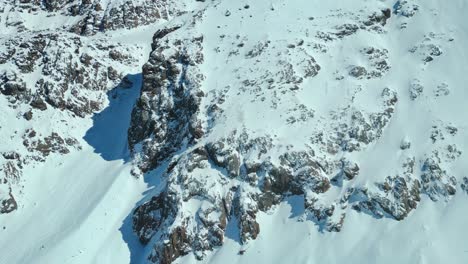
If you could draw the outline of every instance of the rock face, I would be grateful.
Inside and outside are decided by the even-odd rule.
[[[117,85],[122,77],[122,73],[118,72],[110,65],[115,63],[128,64],[132,63],[131,58],[120,57],[116,59],[106,58],[111,50],[115,55],[118,51],[128,53],[121,48],[104,44],[94,43],[90,45],[84,44],[80,37],[67,34],[45,34],[39,33],[30,38],[25,38],[20,35],[12,38],[5,43],[8,53],[4,54],[5,62],[13,62],[16,67],[10,67],[6,70],[0,70],[1,77],[0,84],[0,92],[9,98],[10,104],[15,105],[28,102],[34,109],[46,110],[48,105],[54,108],[62,110],[68,110],[81,117],[101,109],[104,99],[103,92]],[[26,76],[38,72],[42,77],[37,79],[35,83],[25,83]],[[98,55],[89,55],[89,50]]]
[[[46,0],[42,1],[36,0],[23,0],[14,2],[12,7],[20,12],[37,12],[44,11],[50,13],[57,13],[75,18],[79,21],[69,26],[68,31],[81,35],[93,35],[99,32],[120,29],[130,29],[168,19],[169,17],[181,15],[183,6],[179,1],[163,0],[119,0],[115,1],[95,0]]]
[[[142,94],[132,114],[131,127],[129,131],[129,143],[131,148],[140,143],[143,149],[140,167],[144,172],[157,166],[162,161],[187,144],[191,144],[193,140],[202,137],[201,124],[197,123],[196,116],[199,110],[200,99],[204,94],[199,88],[202,77],[197,68],[203,61],[203,56],[201,52],[201,44],[204,37],[194,37],[183,42],[172,42],[162,39],[166,33],[176,30],[173,27],[156,32],[153,42],[154,49],[148,62],[143,66],[143,81]],[[190,43],[191,49],[184,49]]]
[[[414,146],[407,137],[391,149],[401,157],[393,163],[391,173],[382,176],[369,185],[361,184],[368,175],[368,161],[355,159],[371,149],[383,139],[401,104],[415,103],[425,95],[421,82],[413,78],[400,88],[386,84],[384,77],[393,70],[389,47],[366,45],[353,48],[361,64],[336,64],[322,56],[335,47],[345,47],[352,35],[387,35],[387,24],[393,19],[410,19],[419,9],[415,6],[411,9],[404,0],[392,10],[387,8],[368,13],[358,10],[348,12],[332,11],[326,18],[335,17],[329,32],[318,26],[315,34],[309,34],[309,28],[300,26],[283,33],[287,36],[293,32],[307,35],[307,40],[281,37],[273,37],[266,40],[248,32],[243,35],[233,34],[225,20],[242,15],[248,8],[239,8],[237,13],[226,3],[219,22],[209,19],[219,9],[217,5],[205,5],[194,11],[192,17],[171,21],[154,34],[150,59],[143,69],[143,86],[141,95],[133,111],[128,140],[133,154],[134,175],[149,174],[156,168],[163,180],[158,193],[149,195],[133,214],[133,228],[142,243],[152,249],[147,259],[155,263],[170,263],[180,256],[194,254],[197,259],[203,259],[208,252],[223,244],[228,226],[237,228],[240,245],[247,244],[261,233],[262,227],[257,218],[259,213],[269,212],[292,197],[301,197],[305,209],[301,217],[315,223],[320,231],[339,232],[346,222],[346,215],[352,210],[380,218],[384,217],[402,221],[417,207],[423,194],[435,201],[441,199],[449,200],[455,193],[457,181],[443,168],[445,161],[441,156],[452,162],[460,156],[456,146],[444,146],[445,133],[456,136],[456,128],[448,133],[436,125],[431,135],[432,145],[427,155],[416,157],[412,151]],[[322,78],[334,79],[339,87],[350,85],[349,96],[338,93],[340,106],[328,111],[314,109],[314,104],[295,103],[301,95],[323,95],[310,91]],[[226,29],[214,34],[204,30],[213,23],[223,24]],[[371,108],[361,105],[367,93],[371,93]],[[342,17],[354,18],[355,24],[343,24]],[[417,49],[425,49],[427,44],[420,44]],[[410,49],[407,54],[418,54]]]
[[[175,16],[180,15],[177,10],[175,1],[155,1],[151,0],[137,1],[122,1],[118,3],[105,4],[105,1],[91,1],[87,4],[75,4],[68,8],[69,12],[73,15],[85,15],[82,19],[69,30],[82,35],[91,35],[101,31],[113,30],[123,28],[129,29],[167,19],[171,16]]]
[[[383,193],[370,193],[365,189],[359,191],[358,195],[369,197],[353,206],[353,209],[360,211],[364,211],[379,218],[386,216],[391,217],[397,220],[403,220],[411,211],[417,207],[417,204],[420,200],[420,184],[418,180],[412,180],[408,177],[406,178],[399,176],[394,177],[388,177],[384,183],[378,184],[379,187]],[[412,181],[408,184],[407,180]]]
[[[441,27],[415,28],[412,23],[426,7],[423,1],[357,1],[352,3],[321,1],[318,9],[309,10],[298,0],[282,3],[280,8],[270,1],[256,1],[248,5],[230,1],[128,0],[0,0],[0,105],[6,114],[0,115],[0,154],[0,214],[7,214],[20,207],[24,167],[44,162],[51,156],[79,151],[86,144],[74,130],[109,103],[110,89],[133,87],[128,73],[142,70],[141,92],[132,110],[128,134],[133,176],[155,177],[159,185],[149,191],[131,214],[133,231],[146,249],[148,262],[172,264],[177,258],[192,254],[200,261],[230,238],[237,241],[244,252],[253,241],[263,234],[262,217],[276,210],[294,199],[300,201],[299,213],[290,218],[314,223],[320,232],[339,232],[346,227],[347,216],[352,213],[404,222],[426,197],[435,202],[449,202],[457,192],[468,193],[468,178],[455,169],[464,154],[467,124],[452,116],[462,110],[464,89],[459,83],[466,83],[458,67],[442,67],[440,63],[466,47],[451,36],[459,31],[435,32]],[[140,44],[152,35],[151,47]]]
[[[22,175],[21,169],[24,163],[22,158],[19,153],[13,152],[3,152],[0,158],[3,162],[2,161],[3,165],[0,169],[0,213],[9,213],[17,209],[18,205],[12,193],[12,188],[20,182]]]
[[[17,204],[14,198],[10,193],[8,198],[4,199],[2,199],[0,209],[0,213],[9,213],[17,209]]]
[[[246,132],[239,134],[234,132],[231,136],[195,149],[181,157],[171,161],[165,174],[168,181],[165,191],[136,209],[134,216],[134,228],[141,242],[158,241],[150,258],[161,262],[168,261],[165,251],[173,252],[169,260],[192,251],[200,258],[204,257],[204,252],[222,244],[227,223],[231,221],[238,223],[239,235],[242,243],[255,239],[260,231],[260,227],[256,220],[256,215],[259,210],[266,211],[290,194],[318,194],[326,192],[330,187],[330,183],[319,164],[306,152],[297,152],[285,153],[279,157],[279,163],[275,164],[268,160],[260,161],[268,156],[261,154],[270,151],[273,146],[270,137],[250,139]],[[173,233],[156,233],[163,230],[170,230],[174,228],[183,234],[185,246],[164,243],[166,239],[172,240]],[[185,203],[200,203],[200,208],[195,220],[179,206]],[[255,161],[250,158],[253,153],[258,153],[260,160]],[[155,240],[150,239],[156,235],[161,236]]]
[[[65,155],[73,151],[79,151],[83,142],[78,139],[84,135],[74,135],[74,129],[79,123],[104,107],[107,102],[107,92],[116,87],[127,87],[129,81],[125,76],[134,69],[140,67],[140,59],[145,56],[144,43],[122,41],[102,33],[109,30],[134,28],[163,19],[169,15],[175,15],[177,6],[165,7],[166,1],[102,1],[23,0],[19,1],[0,1],[1,16],[0,23],[0,97],[3,113],[0,124],[0,140],[3,144],[0,153],[22,153],[17,156],[7,155],[0,159],[0,213],[8,213],[16,209],[21,202],[18,198],[24,181],[22,174],[23,167],[46,161],[49,155]],[[30,23],[38,20],[39,16],[42,23]]]

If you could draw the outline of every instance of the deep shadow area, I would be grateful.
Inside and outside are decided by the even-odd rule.
[[[88,144],[94,148],[94,152],[98,154],[106,161],[119,160],[126,162],[130,161],[131,156],[128,146],[128,130],[130,126],[131,116],[132,111],[135,104],[140,95],[142,83],[142,74],[127,75],[118,86],[108,92],[107,95],[109,102],[108,106],[100,112],[93,115],[92,119],[93,123],[92,127],[88,130],[83,138]],[[149,194],[156,191],[160,177],[155,177],[154,173],[149,173],[143,177],[147,185],[153,187],[142,194],[143,198],[137,203],[124,220],[119,230],[121,232],[122,238],[128,246],[130,254],[130,263],[142,263],[145,247],[142,245],[133,231],[133,225],[132,221],[133,211],[147,199],[153,197]]]
[[[305,195],[294,195],[286,198],[284,202],[285,202],[291,206],[291,213],[289,217],[290,218],[296,218],[303,215],[305,211],[304,196]]]
[[[121,226],[118,230],[121,232],[122,238],[127,245],[129,250],[130,256],[130,264],[137,263],[144,263],[143,260],[144,252],[145,248],[143,244],[139,241],[137,236],[133,231],[133,222],[132,215],[133,217],[133,212],[137,206],[137,204],[123,221]]]
[[[143,175],[144,182],[151,188],[142,193],[142,197],[135,205],[125,218],[119,230],[121,232],[122,238],[127,245],[130,253],[130,264],[142,263],[146,263],[144,258],[149,255],[149,251],[153,248],[151,246],[152,244],[151,240],[148,244],[149,246],[148,248],[140,242],[137,236],[133,230],[133,213],[137,207],[150,200],[154,196],[160,194],[163,190],[165,183],[161,176],[163,175],[163,173],[167,168],[168,163],[164,163],[159,167],[154,170],[147,173]]]
[[[241,246],[242,244],[240,234],[241,231],[240,231],[238,219],[235,216],[231,215],[228,219],[228,221],[225,232],[225,237],[234,241]]]
[[[108,161],[122,159],[127,162],[130,157],[127,140],[127,134],[130,123],[132,110],[134,105],[140,94],[142,79],[142,74],[136,74],[134,75],[127,75],[118,86],[107,93],[109,104],[103,111],[94,114],[92,118],[93,122],[93,126],[85,133],[84,139],[88,144],[94,148],[94,152],[100,154],[103,159]]]

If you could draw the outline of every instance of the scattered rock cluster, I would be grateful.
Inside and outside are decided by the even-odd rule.
[[[167,19],[171,16],[176,16],[181,14],[181,10],[184,6],[176,1],[157,1],[149,0],[133,1],[129,0],[123,1],[84,0],[85,1],[77,0],[46,0],[42,1],[38,0],[22,0],[14,2],[14,8],[21,12],[34,12],[45,11],[51,13],[60,13],[60,14],[79,18],[77,22],[68,28],[69,31],[80,35],[93,35],[99,32],[120,29],[129,29]]]
[[[117,85],[124,76],[111,65],[116,62],[123,64],[132,63],[122,48],[114,48],[110,45],[101,45],[91,46],[84,44],[80,37],[63,34],[51,34],[38,34],[28,38],[19,36],[11,39],[5,43],[7,52],[1,55],[3,64],[12,63],[17,67],[11,67],[7,70],[0,71],[0,92],[9,98],[9,102],[14,106],[23,103],[29,104],[32,108],[44,111],[49,106],[56,109],[72,111],[75,115],[82,117],[101,109],[104,98],[103,92]],[[40,77],[33,83],[25,83],[24,78],[35,73],[40,73]],[[99,54],[97,58],[84,51],[90,49]],[[108,52],[112,54],[111,59],[101,60],[102,56],[108,56]]]
[[[133,212],[133,228],[141,242],[152,249],[148,259],[156,263],[170,263],[179,257],[193,253],[197,259],[203,259],[209,251],[222,245],[227,236],[226,230],[232,226],[238,230],[239,243],[246,244],[257,238],[262,228],[257,219],[259,212],[268,212],[292,197],[302,197],[304,205],[302,219],[314,222],[320,231],[339,232],[344,226],[347,213],[351,209],[378,218],[405,219],[416,208],[424,195],[435,201],[442,199],[448,200],[455,194],[458,182],[446,168],[446,162],[454,162],[462,153],[455,144],[447,144],[446,137],[456,137],[457,128],[449,125],[435,126],[428,139],[433,145],[433,152],[422,158],[413,155],[413,143],[406,137],[394,149],[402,155],[399,167],[395,168],[395,172],[370,185],[355,185],[356,180],[362,177],[361,164],[352,159],[353,153],[363,151],[381,139],[406,93],[382,86],[373,111],[363,110],[353,104],[354,94],[350,100],[350,104],[331,112],[328,118],[322,119],[303,103],[286,108],[285,125],[307,124],[325,127],[331,132],[325,133],[320,129],[310,134],[310,140],[302,145],[282,145],[275,135],[251,130],[247,127],[241,127],[215,135],[216,123],[226,117],[226,100],[234,92],[250,96],[252,102],[264,103],[268,99],[273,100],[267,105],[276,110],[281,108],[281,99],[304,89],[305,80],[319,76],[323,70],[309,49],[327,53],[326,43],[341,40],[362,30],[376,34],[384,34],[386,26],[392,15],[410,17],[418,11],[416,5],[410,8],[406,1],[400,1],[392,8],[366,15],[362,12],[355,16],[340,13],[335,16],[351,16],[357,22],[336,26],[334,31],[316,33],[317,42],[301,40],[262,40],[251,44],[247,36],[222,34],[218,40],[233,48],[225,51],[221,46],[214,47],[214,53],[226,61],[227,67],[239,82],[227,84],[222,88],[205,92],[202,84],[209,77],[203,75],[201,69],[205,63],[206,45],[204,36],[194,34],[198,15],[185,24],[171,24],[154,34],[151,57],[143,69],[144,80],[142,93],[132,113],[132,122],[128,138],[134,157],[136,175],[157,169],[162,172],[163,183]],[[358,50],[364,64],[349,67],[349,75],[363,82],[381,78],[391,69],[389,50],[370,46]],[[409,98],[414,101],[421,97],[425,91],[419,80],[415,79],[409,84]],[[230,67],[230,63],[240,58],[247,63],[241,67]],[[438,90],[439,97],[445,94],[446,85]],[[430,56],[441,56],[434,47]],[[463,190],[468,189],[466,181],[460,184]],[[276,66],[265,68],[265,61]],[[225,17],[233,16],[231,12],[225,12]],[[248,67],[249,75],[242,70]]]
[[[36,125],[40,122],[49,122],[53,128],[55,122],[62,123],[65,118],[74,128],[74,121],[90,115],[102,109],[107,99],[106,92],[117,86],[128,86],[130,81],[124,76],[139,64],[138,59],[142,55],[143,45],[125,44],[108,39],[112,36],[97,33],[120,28],[131,28],[147,24],[166,17],[175,9],[165,9],[166,1],[112,1],[88,0],[84,1],[52,0],[22,0],[20,1],[0,1],[0,10],[3,16],[0,20],[2,31],[0,38],[0,98],[5,107],[12,109],[7,115],[16,115],[18,127],[13,131],[2,127],[12,128],[10,124],[0,124],[0,137],[5,140],[2,148],[23,154],[17,156],[4,153],[0,160],[0,213],[8,213],[18,208],[17,201],[22,189],[22,172],[23,166],[31,163],[42,162],[51,154],[66,155],[71,151],[81,149],[80,143],[66,130],[44,128]],[[41,27],[64,16],[68,16],[70,21],[79,21],[72,25],[65,23],[60,28],[52,23],[50,29]],[[31,25],[27,19],[44,16],[43,24]],[[91,37],[83,35],[96,35]]]
[[[199,87],[203,77],[197,68],[203,61],[203,56],[201,52],[202,36],[198,36],[182,41],[171,41],[163,37],[175,29],[171,28],[156,32],[153,45],[154,49],[148,62],[143,66],[143,77],[144,81],[141,95],[132,113],[131,125],[129,129],[129,142],[131,149],[139,144],[143,150],[139,153],[139,168],[144,172],[156,167],[165,159],[180,149],[203,136],[203,132],[200,121],[196,119],[201,98],[204,94]],[[187,50],[187,46],[192,47]]]
[[[256,216],[294,197],[303,199],[304,211],[301,219],[314,222],[321,232],[339,232],[343,227],[350,209],[379,218],[404,219],[416,208],[424,195],[434,201],[449,200],[457,191],[458,184],[468,194],[468,177],[457,181],[448,166],[462,155],[460,148],[450,140],[458,136],[458,128],[450,124],[434,123],[427,138],[430,150],[422,158],[414,153],[415,145],[410,138],[404,138],[394,149],[401,157],[393,171],[376,182],[365,185],[355,183],[362,177],[365,164],[359,163],[357,155],[380,141],[405,97],[415,104],[428,95],[427,89],[417,77],[402,88],[379,86],[368,92],[377,95],[369,108],[355,104],[356,96],[370,83],[383,78],[391,69],[390,53],[385,47],[365,46],[355,50],[360,62],[338,65],[341,69],[324,69],[321,61],[329,50],[359,33],[385,34],[390,20],[398,18],[407,21],[419,11],[419,6],[398,0],[392,8],[373,11],[361,10],[351,14],[337,9],[329,16],[340,21],[327,29],[322,28],[303,38],[250,40],[248,34],[222,34],[216,43],[197,30],[198,22],[204,19],[204,9],[188,13],[178,22],[169,21],[154,34],[150,58],[142,68],[143,82],[140,96],[133,109],[128,134],[128,141],[135,167],[132,173],[137,176],[157,169],[162,172],[162,183],[133,211],[133,229],[140,242],[151,249],[148,259],[155,263],[171,263],[178,257],[193,253],[197,259],[203,259],[210,250],[223,245],[229,228],[234,228],[242,245],[258,237],[262,228]],[[0,51],[0,94],[18,113],[18,118],[27,123],[48,111],[60,110],[74,117],[86,117],[102,108],[106,91],[120,83],[128,85],[122,69],[133,64],[136,50],[121,44],[110,44],[98,33],[110,30],[136,27],[183,14],[183,5],[170,1],[118,1],[21,0],[14,3],[12,8],[26,12],[45,12],[76,17],[78,22],[63,28],[61,32],[29,32],[22,20],[6,20],[7,25],[17,27],[22,34],[7,35]],[[81,148],[78,140],[55,132],[41,133],[31,128],[19,135],[27,154],[21,155],[15,151],[2,152],[0,158],[0,213],[9,213],[18,207],[13,190],[21,180],[21,168],[30,161],[43,162],[48,155],[62,155]],[[304,142],[285,145],[274,131],[258,131],[245,126],[215,132],[217,122],[227,122],[229,109],[226,101],[243,96],[262,107],[269,107],[287,127],[312,127]],[[301,96],[315,79],[334,71],[337,83],[348,77],[352,84],[360,84],[343,104],[329,112],[314,111]],[[445,35],[430,33],[407,52],[425,67],[443,55],[447,43]],[[225,69],[234,76],[228,84],[221,75],[215,89],[207,91],[204,85],[209,78],[203,71],[212,56],[223,60]],[[435,97],[450,96],[450,90],[447,83],[441,81],[433,91]],[[236,13],[223,10],[224,18],[233,17]],[[239,10],[251,10],[248,4]]]

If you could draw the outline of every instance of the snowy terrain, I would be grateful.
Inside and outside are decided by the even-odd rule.
[[[317,0],[201,1],[98,0],[88,1],[0,1],[0,222],[0,263],[378,263],[467,263],[468,183],[467,165],[468,137],[468,88],[468,26],[465,22],[468,4],[467,0],[397,0],[321,1]]]

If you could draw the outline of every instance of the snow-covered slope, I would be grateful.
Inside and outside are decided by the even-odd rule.
[[[465,263],[468,259],[463,228],[468,218],[467,140],[466,98],[468,26],[464,23],[468,2],[461,0],[446,2],[431,0],[396,1],[392,0],[328,1],[309,0],[211,1],[57,1],[3,1],[0,65],[0,110],[0,129],[2,171],[0,229],[0,263],[396,263]]]

